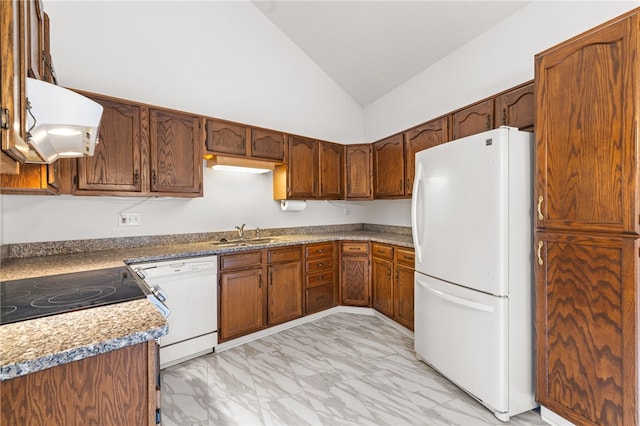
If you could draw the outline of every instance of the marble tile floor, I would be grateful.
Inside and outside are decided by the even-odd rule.
[[[218,353],[203,356],[162,370],[162,417],[164,426],[263,425],[461,425],[546,425],[536,410],[513,417],[508,423],[501,423],[493,414],[424,363],[417,360],[413,348],[413,340],[377,316],[351,313],[336,313]]]

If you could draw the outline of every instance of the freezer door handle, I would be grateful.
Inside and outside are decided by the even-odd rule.
[[[426,289],[430,292],[437,297],[455,304],[464,306],[475,310],[487,312],[492,313],[494,312],[494,307],[480,303],[456,296],[451,295],[438,290],[432,288],[425,284]]]

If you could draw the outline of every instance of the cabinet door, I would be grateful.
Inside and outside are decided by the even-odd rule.
[[[501,95],[497,98],[495,128],[504,125],[518,128],[519,130],[534,132],[535,108],[534,83],[532,82],[525,86],[511,90]]]
[[[246,144],[247,127],[236,123],[213,119],[206,120],[206,138],[205,143],[207,151],[216,154],[230,154],[239,156],[243,156],[247,155]]]
[[[394,292],[393,287],[393,263],[390,261],[374,257],[372,261],[372,272],[371,276],[372,280],[372,304],[373,308],[381,312],[389,317],[393,317],[393,296]]]
[[[150,109],[150,139],[151,191],[171,193],[175,195],[180,194],[202,195],[202,142],[199,117],[172,111]]]
[[[342,145],[328,142],[320,141],[318,146],[319,152],[319,174],[318,179],[320,183],[320,188],[319,199],[344,199],[343,173],[344,157],[344,149]]]
[[[394,313],[393,318],[395,321],[412,330],[414,329],[414,269],[396,264],[395,271],[395,284],[393,289]]]
[[[404,148],[403,135],[399,134],[375,143],[372,146],[373,150],[374,186],[374,198],[396,198],[404,196]]]
[[[263,129],[251,128],[251,157],[256,158],[270,160],[278,162],[285,162],[285,137],[283,133]]]
[[[288,136],[288,162],[287,166],[288,192],[288,197],[294,199],[312,199],[318,196],[316,181],[318,176],[317,150],[318,148],[317,141],[297,136]]]
[[[494,100],[491,99],[486,101],[476,104],[457,112],[453,114],[452,121],[453,132],[452,136],[453,140],[488,130],[493,129],[494,105]]]
[[[357,145],[349,145],[345,146],[346,178],[346,199],[372,199],[372,169],[371,148],[371,144],[359,144]]]
[[[268,267],[269,278],[268,293],[268,324],[273,325],[288,321],[302,316],[302,263],[298,261],[288,263],[272,265]]]
[[[2,145],[2,150],[15,159],[22,161],[42,161],[38,154],[25,142],[26,136],[26,115],[25,74],[24,69],[26,61],[25,55],[26,51],[24,34],[26,18],[26,2],[15,0],[0,1],[0,55],[2,59],[0,63],[0,112],[2,119],[6,124],[0,134]]]
[[[142,160],[143,144],[148,143],[143,139],[142,128],[142,107],[138,105],[86,95],[104,107],[99,133],[99,142],[96,146],[93,157],[86,157],[77,159],[77,187],[76,192],[90,191],[127,192],[139,192],[143,190],[142,181],[149,178],[146,170],[142,170]]]
[[[404,136],[405,140],[405,173],[406,177],[405,188],[406,195],[411,195],[415,176],[415,153],[443,143],[449,141],[449,117],[445,116],[423,124],[405,132]]]
[[[639,18],[636,14],[553,48],[536,56],[536,115],[536,159],[537,175],[535,201],[538,205],[537,226],[549,229],[567,230],[578,228],[585,230],[640,233],[640,193],[638,111],[640,104]]]
[[[639,238],[594,237],[540,232],[537,236],[535,311],[537,377],[536,398],[541,404],[576,424],[628,425],[637,424],[638,367],[636,362],[638,338],[638,306],[637,302],[639,274],[638,260]]]
[[[264,311],[265,294],[263,288],[262,268],[256,268],[220,273],[220,337],[221,341],[227,340],[257,331],[263,328],[265,324],[264,317]]]
[[[370,298],[369,294],[370,280],[370,267],[369,256],[355,255],[341,256],[341,267],[340,276],[342,305],[365,306],[370,306]]]

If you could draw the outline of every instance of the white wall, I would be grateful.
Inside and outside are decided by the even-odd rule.
[[[372,104],[362,110],[254,7],[246,2],[179,2],[150,1],[141,3],[45,0],[44,7],[51,19],[52,52],[60,84],[120,97],[344,143],[373,141],[533,78],[533,54],[631,9],[638,2],[535,2]],[[333,202],[339,206],[347,206],[351,213],[345,217],[343,209],[321,201],[310,201],[305,212],[282,212],[271,198],[271,174],[261,176],[226,174],[205,169],[203,199],[149,199],[98,197],[0,196],[2,219],[1,244],[12,243],[229,230],[239,223],[247,223],[247,229],[361,222],[409,226],[410,200],[359,202]],[[118,211],[142,212],[143,226],[132,228],[117,227]]]
[[[534,55],[640,5],[640,1],[544,1],[536,0],[497,25],[405,83],[364,108],[364,141],[374,141],[424,122],[534,78]]]

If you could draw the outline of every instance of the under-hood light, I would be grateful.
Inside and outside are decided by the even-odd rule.
[[[207,159],[207,167],[221,171],[248,173],[258,174],[263,173],[267,173],[273,170],[275,166],[274,163],[249,159],[232,157],[211,156],[211,157]]]
[[[101,105],[88,98],[70,90],[56,85],[32,78],[27,78],[26,87],[26,94],[28,101],[28,142],[46,163],[51,163],[61,157],[75,157],[92,156],[97,142],[99,125],[103,110]]]

